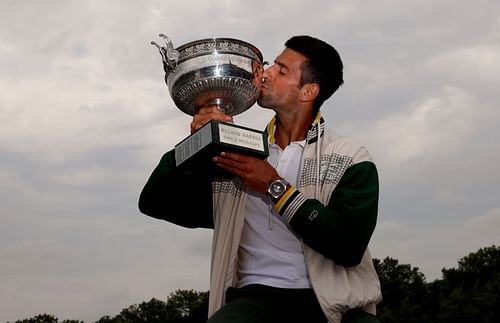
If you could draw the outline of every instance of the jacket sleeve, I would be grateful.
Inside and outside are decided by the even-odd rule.
[[[147,215],[158,219],[162,219],[181,226],[189,228],[213,228],[212,205],[212,193],[211,180],[207,175],[200,173],[195,174],[183,172],[176,168],[174,149],[164,155],[146,183],[140,195],[139,202],[139,210],[143,213]]]
[[[378,205],[379,187],[377,170],[373,162],[365,161],[351,166],[346,170],[333,192],[327,206],[315,199],[309,199],[299,191],[293,187],[275,204],[276,211],[288,221],[294,230],[303,240],[307,245],[339,265],[349,267],[360,263],[368,244],[376,224]]]

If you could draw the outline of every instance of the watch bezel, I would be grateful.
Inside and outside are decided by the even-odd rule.
[[[275,200],[279,199],[286,192],[289,185],[289,183],[284,179],[282,178],[271,181],[270,183],[267,191],[270,196]],[[279,185],[280,189],[276,189]]]

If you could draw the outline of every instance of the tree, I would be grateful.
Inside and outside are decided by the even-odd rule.
[[[208,302],[209,292],[199,292],[192,290],[177,290],[169,295],[167,302],[167,309],[169,322],[190,323],[204,322],[207,320],[208,310]]]
[[[47,314],[38,314],[32,318],[20,320],[15,321],[15,323],[58,323],[59,321],[57,317],[53,315]],[[65,320],[60,323],[83,323],[83,321],[73,320]]]
[[[480,249],[476,252],[468,255],[459,260],[458,264],[458,268],[446,269],[442,269],[443,279],[435,282],[429,286],[432,290],[437,299],[436,321],[443,322],[500,322],[500,247],[493,246]]]
[[[154,298],[149,301],[138,304],[132,305],[127,308],[122,310],[117,316],[113,317],[105,316],[95,323],[188,323],[203,323],[207,321],[208,305],[208,292],[199,292],[192,290],[177,290],[169,295],[166,302]]]
[[[150,301],[139,304],[135,304],[123,310],[113,319],[107,322],[119,323],[124,322],[143,323],[157,323],[166,322],[165,319],[167,315],[166,303],[160,300],[153,298]]]
[[[380,280],[383,298],[377,309],[377,315],[382,322],[388,323],[407,322],[405,323],[418,322],[429,322],[429,315],[424,309],[428,295],[426,287],[425,276],[419,272],[417,267],[412,267],[407,264],[399,264],[398,260],[388,257],[383,260],[372,259]]]
[[[15,323],[58,323],[58,321],[57,317],[54,316],[49,314],[41,314],[37,315],[32,318],[15,321]]]

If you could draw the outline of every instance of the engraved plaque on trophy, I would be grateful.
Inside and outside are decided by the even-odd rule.
[[[203,39],[185,44],[175,49],[169,38],[161,34],[166,46],[161,46],[154,41],[150,42],[159,49],[162,58],[165,75],[165,81],[175,105],[186,114],[194,115],[201,107],[215,105],[224,113],[233,116],[243,112],[250,108],[256,101],[259,94],[263,68],[263,58],[261,53],[255,46],[240,40],[229,38],[219,38]],[[268,145],[267,136],[265,132],[229,123],[213,120],[183,140],[175,146],[176,166],[191,170],[198,168],[203,169],[212,165],[211,158],[222,151],[236,152],[254,156],[263,159],[268,156]]]

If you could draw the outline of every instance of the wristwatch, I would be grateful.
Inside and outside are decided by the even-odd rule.
[[[270,182],[267,192],[271,197],[274,202],[277,202],[281,196],[285,193],[288,188],[290,184],[283,178],[279,178],[281,179],[274,180]]]

